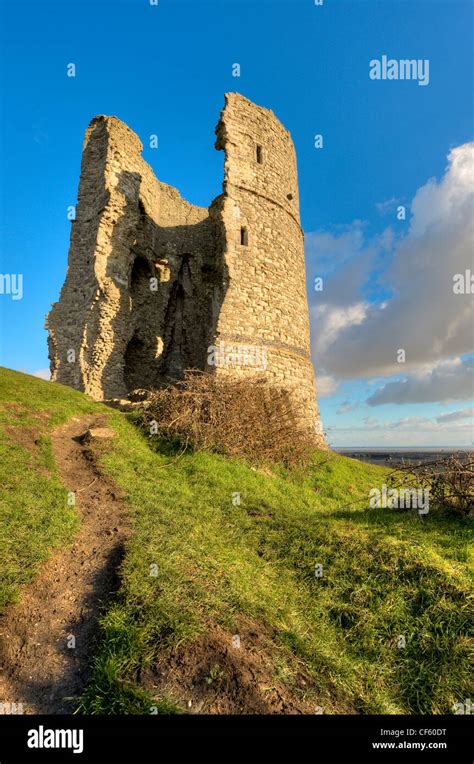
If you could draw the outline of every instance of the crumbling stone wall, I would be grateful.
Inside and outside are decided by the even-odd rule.
[[[236,93],[228,93],[216,132],[216,147],[225,151],[223,192],[207,209],[188,204],[173,187],[160,182],[141,156],[141,140],[116,117],[94,117],[85,134],[76,217],[73,221],[67,273],[59,301],[53,305],[47,319],[52,379],[84,391],[96,399],[122,398],[136,388],[157,386],[180,378],[187,367],[214,371],[218,374],[244,374],[265,373],[270,382],[291,389],[302,422],[323,443],[316,401],[314,371],[310,360],[309,329],[302,230],[300,225],[296,158],[291,136],[272,113]]]

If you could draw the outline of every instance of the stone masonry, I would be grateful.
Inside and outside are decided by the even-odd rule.
[[[59,301],[53,305],[47,319],[49,352],[53,381],[72,386],[98,400],[124,398],[134,389],[157,387],[181,378],[185,369],[198,369],[221,374],[264,374],[269,383],[289,389],[302,424],[324,445],[317,407],[314,371],[311,361],[303,238],[300,222],[296,157],[290,134],[270,110],[258,106],[237,93],[227,93],[216,131],[216,148],[225,151],[223,191],[207,209],[188,204],[176,189],[159,181],[141,155],[142,145],[137,135],[116,117],[98,116],[92,120],[85,134],[76,216],[72,228],[67,273]]]

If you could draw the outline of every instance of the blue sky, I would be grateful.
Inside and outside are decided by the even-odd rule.
[[[76,201],[83,132],[95,114],[115,114],[143,139],[144,156],[160,179],[177,187],[190,202],[206,206],[221,190],[223,154],[213,149],[215,127],[225,92],[235,90],[275,112],[292,134],[298,157],[302,225],[306,233],[308,282],[314,357],[320,379],[320,407],[330,443],[341,446],[377,445],[472,445],[473,440],[469,378],[472,355],[471,295],[452,295],[450,276],[469,267],[466,221],[472,199],[466,180],[472,151],[474,120],[472,101],[472,3],[453,0],[326,0],[318,7],[313,0],[212,2],[161,0],[153,7],[148,0],[121,0],[17,2],[1,0],[0,225],[1,273],[23,273],[23,299],[0,293],[1,364],[33,373],[48,367],[44,316],[58,296],[65,274],[70,227],[66,208]],[[371,81],[368,62],[385,54],[394,59],[430,59],[429,84],[421,87],[416,81]],[[405,364],[393,362],[399,348],[408,350]],[[148,148],[148,135],[159,135],[159,149]],[[323,276],[323,292],[313,291],[316,276]],[[314,134],[323,134],[323,149],[314,148]],[[67,77],[67,64],[75,63],[77,77]],[[398,206],[406,206],[406,220],[397,220]],[[232,64],[240,63],[241,77],[232,77]]]

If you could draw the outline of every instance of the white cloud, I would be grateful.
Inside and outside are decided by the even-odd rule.
[[[372,401],[385,397],[397,403],[412,400],[437,400],[438,391],[442,401],[469,396],[468,385],[458,377],[463,371],[460,357],[472,352],[473,344],[471,296],[453,294],[453,276],[470,268],[474,242],[472,219],[474,215],[474,145],[472,141],[450,151],[446,172],[439,181],[432,179],[417,191],[411,204],[412,215],[409,231],[397,244],[390,257],[379,258],[382,249],[390,250],[392,245],[390,228],[376,241],[364,243],[363,226],[359,221],[341,234],[308,234],[309,272],[315,274],[320,253],[320,271],[333,258],[328,271],[328,287],[321,293],[310,293],[312,331],[316,369],[338,381],[357,378],[399,376],[401,371],[396,352],[404,348],[406,355],[406,379],[389,384],[372,396]],[[378,294],[390,295],[376,301],[366,297],[371,288]],[[456,368],[450,371],[440,365],[451,361]]]
[[[391,199],[381,202],[376,203],[376,208],[381,215],[385,215],[393,211],[399,202],[398,198],[392,197]]]
[[[338,337],[347,327],[361,325],[365,320],[367,315],[368,307],[365,303],[356,303],[345,308],[337,306],[332,307],[330,310],[326,310],[324,306],[312,306],[310,310],[310,317],[319,328],[320,335],[318,341],[318,351],[323,353],[335,342]]]
[[[376,428],[377,429],[381,426],[378,420],[375,418],[369,416],[364,418],[363,421],[364,424],[367,429],[372,429]]]
[[[337,381],[332,377],[328,375],[317,375],[317,392],[319,397],[325,397],[333,394],[337,388]]]
[[[339,426],[328,428],[328,438],[331,446],[395,446],[422,446],[439,447],[443,446],[460,447],[469,447],[474,445],[474,438],[472,424],[468,423],[458,422],[446,420],[440,423],[429,418],[421,416],[412,416],[386,422],[373,417],[365,417],[359,426],[355,425],[344,427]]]
[[[469,419],[472,421],[474,417],[474,408],[471,407],[454,411],[439,415],[436,420],[437,422],[442,424],[454,422],[465,419]]]
[[[422,236],[432,228],[438,229],[453,223],[463,225],[465,213],[473,210],[474,142],[470,142],[452,149],[448,156],[449,165],[443,178],[439,184],[434,177],[418,190],[411,204],[412,217],[410,228],[411,233],[416,236]]]
[[[344,414],[349,413],[356,410],[361,405],[359,401],[352,402],[348,400],[344,400],[338,408],[336,412],[337,415],[341,415]]]
[[[463,412],[473,412],[473,409],[465,409],[465,410],[442,415],[435,420],[424,416],[411,416],[385,422],[373,417],[365,417],[362,421],[365,430],[369,430],[382,432],[397,431],[403,431],[417,435],[421,432],[442,432],[446,430],[453,431],[465,431],[471,428],[471,423],[451,424],[455,420],[468,418],[469,414]],[[341,430],[350,428],[335,428]]]
[[[474,360],[455,358],[447,361],[443,361],[432,368],[415,372],[403,379],[389,382],[376,390],[366,401],[371,406],[375,406],[390,403],[402,404],[407,403],[440,402],[445,403],[456,400],[466,400],[474,397],[474,391],[472,371],[474,367]]]

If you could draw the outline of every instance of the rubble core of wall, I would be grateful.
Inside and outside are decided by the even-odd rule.
[[[252,367],[209,366],[208,349],[217,343],[260,347],[266,359],[265,373],[270,383],[290,388],[302,421],[323,445],[316,400],[314,372],[310,359],[309,321],[306,291],[303,234],[300,224],[296,157],[291,137],[272,112],[235,93],[228,93],[216,132],[216,148],[225,151],[223,192],[207,209],[187,203],[176,189],[159,181],[141,155],[142,145],[138,137],[117,117],[95,116],[85,133],[76,218],[73,222],[66,279],[58,302],[54,304],[47,318],[52,379],[79,389],[99,400],[124,397],[135,388],[153,388],[180,378],[187,367],[227,374],[252,374]]]
[[[79,388],[100,400],[127,395],[127,353],[136,368],[130,379],[130,386],[155,385],[178,369],[180,363],[199,367],[203,364],[216,296],[223,282],[219,255],[215,250],[217,224],[207,209],[188,204],[174,188],[157,180],[148,164],[141,157],[142,146],[136,135],[115,117],[96,117],[86,131],[76,218],[73,222],[67,277],[59,301],[53,307],[47,319],[53,380]],[[170,345],[173,339],[183,347],[181,355]],[[176,337],[176,321],[181,327],[180,337]],[[155,279],[154,289],[150,289],[150,279]],[[185,311],[182,316],[176,316],[177,309]]]

